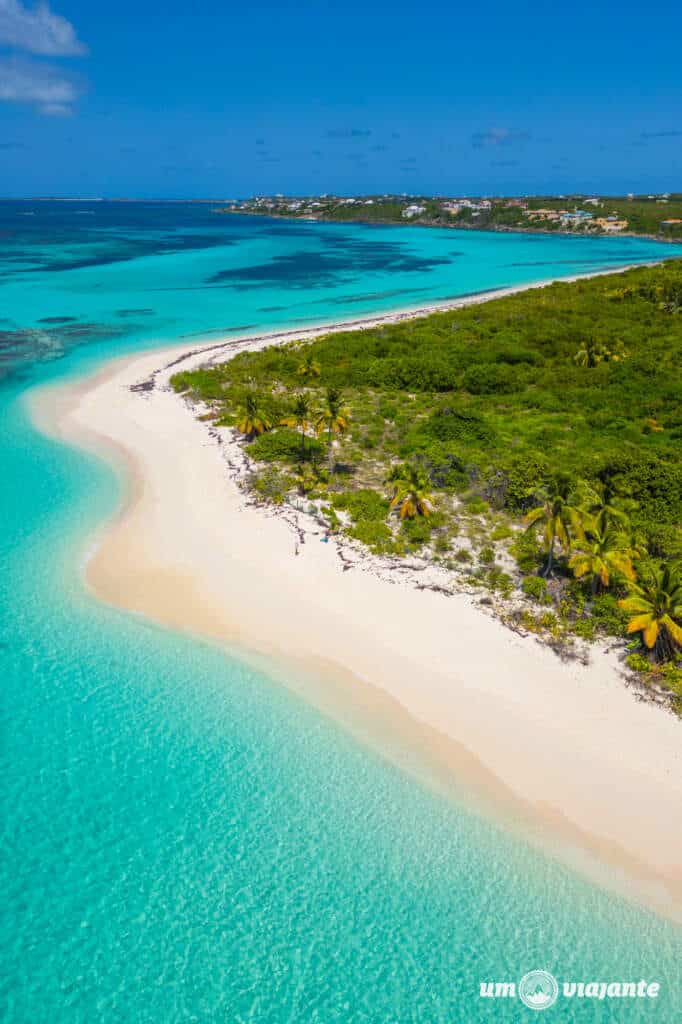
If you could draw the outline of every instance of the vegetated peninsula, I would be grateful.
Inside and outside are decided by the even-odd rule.
[[[302,197],[258,196],[218,208],[215,212],[253,214],[328,221],[379,223],[402,223],[488,230],[517,230],[564,232],[601,235],[626,234],[651,237],[670,241],[682,238],[682,193],[663,193],[655,195],[600,196],[579,194],[546,196],[502,197],[438,197],[400,194],[366,195],[351,197],[328,195]]]
[[[471,588],[512,628],[537,634],[566,655],[583,641],[614,637],[648,694],[682,711],[682,395],[679,385],[682,356],[682,264],[673,260],[657,267],[540,288],[477,305],[364,330],[350,330],[236,355],[229,362],[175,374],[173,388],[196,401],[216,425],[234,427],[248,461],[247,486],[257,501],[307,508],[325,524],[329,535],[345,536],[368,552],[445,569],[454,588]]]

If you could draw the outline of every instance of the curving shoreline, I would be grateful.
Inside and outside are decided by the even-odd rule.
[[[682,805],[682,735],[679,722],[659,709],[637,701],[623,686],[613,654],[592,665],[564,664],[534,641],[510,634],[463,593],[450,597],[383,578],[367,563],[342,572],[334,546],[322,543],[315,523],[299,513],[295,533],[283,518],[250,507],[230,476],[229,462],[240,457],[229,430],[211,433],[168,387],[168,379],[181,362],[193,366],[238,350],[330,332],[328,327],[227,341],[187,351],[187,344],[117,361],[86,382],[41,392],[34,400],[35,419],[44,430],[122,461],[130,484],[122,513],[107,527],[87,565],[87,581],[101,599],[171,626],[207,636],[284,667],[284,679],[372,742],[380,742],[404,767],[420,771],[415,762],[428,763],[444,789],[463,784],[505,821],[599,881],[682,920],[682,873],[676,824]],[[434,311],[432,307],[335,325],[333,330],[345,330]],[[529,285],[437,304],[436,309],[452,308],[535,286]]]

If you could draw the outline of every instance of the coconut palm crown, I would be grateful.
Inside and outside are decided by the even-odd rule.
[[[349,426],[350,414],[349,410],[343,407],[343,401],[341,392],[337,388],[329,387],[326,393],[325,406],[321,409],[316,418],[315,424],[318,434],[327,433],[330,468],[333,457],[333,450],[332,446],[333,436],[345,433]]]
[[[632,563],[632,556],[622,531],[608,525],[607,517],[603,514],[598,521],[589,527],[578,543],[579,550],[571,557],[568,563],[576,578],[591,577],[593,593],[608,587],[614,575],[619,575],[632,582],[636,576]]]
[[[261,412],[257,396],[250,394],[245,397],[244,409],[237,424],[237,429],[250,440],[257,436],[259,436],[271,429],[272,424],[267,415]]]
[[[547,552],[547,562],[543,575],[549,576],[553,568],[557,542],[566,552],[570,550],[573,538],[581,534],[581,514],[579,508],[573,503],[571,483],[567,477],[559,476],[541,493],[542,503],[528,512],[524,519],[528,531],[543,524],[543,535]]]
[[[305,455],[305,442],[306,434],[312,427],[312,414],[310,400],[307,394],[301,393],[296,396],[293,406],[292,413],[281,420],[281,424],[301,431],[301,458],[304,459]]]
[[[628,633],[640,633],[643,644],[658,662],[672,657],[677,649],[682,649],[682,564],[674,563],[663,566],[655,571],[650,581],[629,584],[630,595],[619,602],[619,606],[631,616],[627,629]]]
[[[304,360],[299,366],[297,372],[300,377],[309,379],[314,378],[319,378],[321,374],[321,368],[319,364],[314,358],[313,354],[309,351],[306,355]]]
[[[413,464],[405,464],[394,467],[387,481],[393,484],[393,490],[390,505],[390,509],[397,509],[401,519],[411,519],[419,515],[428,517],[433,510],[433,497],[430,491],[430,481],[428,475],[422,468]]]

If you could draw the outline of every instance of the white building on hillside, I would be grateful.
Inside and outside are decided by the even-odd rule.
[[[414,204],[406,206],[402,213],[402,218],[410,218],[421,215],[426,212],[426,208],[419,205]]]

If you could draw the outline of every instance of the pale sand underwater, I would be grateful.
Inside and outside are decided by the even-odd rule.
[[[44,430],[106,454],[120,466],[127,484],[121,513],[102,532],[86,563],[87,580],[99,598],[167,625],[217,639],[249,655],[264,657],[311,699],[371,742],[379,742],[410,771],[428,770],[441,787],[461,793],[462,785],[502,820],[600,882],[677,919],[682,919],[682,723],[662,709],[641,701],[623,684],[616,655],[595,650],[590,664],[565,663],[535,640],[514,634],[481,610],[466,593],[449,597],[380,575],[366,559],[344,572],[334,543],[323,543],[319,525],[300,512],[296,530],[281,517],[251,506],[228,472],[229,460],[241,457],[228,429],[220,432],[221,444],[166,385],[175,370],[225,358],[229,351],[277,343],[278,335],[214,345],[181,357],[185,345],[120,360],[84,383],[43,390],[34,401],[34,417]],[[449,303],[449,308],[496,296],[491,293]],[[130,386],[154,379],[152,390],[130,391]],[[278,340],[313,336],[312,331],[280,335]]]

